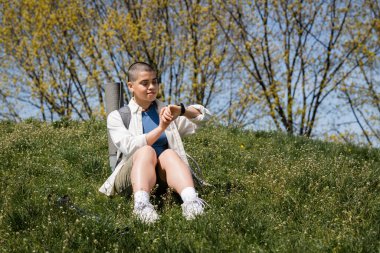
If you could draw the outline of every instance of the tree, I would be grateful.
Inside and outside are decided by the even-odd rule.
[[[371,146],[380,146],[380,79],[379,77],[380,73],[379,69],[380,65],[380,42],[379,38],[380,32],[380,6],[378,2],[369,1],[365,3],[367,12],[365,16],[372,22],[371,26],[373,27],[371,39],[365,44],[361,45],[357,53],[357,58],[356,62],[359,68],[354,78],[348,81],[347,84],[342,87],[342,97],[347,104],[353,116],[354,120],[351,124],[354,123],[360,128],[362,138],[358,138],[355,142],[360,143],[365,143]],[[351,140],[343,137],[348,134],[353,134],[348,128],[345,133],[340,133],[340,136],[346,141],[351,141]],[[336,132],[343,132],[338,130]]]
[[[227,68],[227,66],[223,66],[227,56],[227,44],[223,41],[223,37],[216,21],[211,15],[212,7],[212,3],[208,1],[203,1],[185,0],[173,7],[175,8],[173,18],[177,27],[178,35],[175,36],[177,43],[176,48],[179,53],[185,56],[183,61],[188,67],[185,72],[189,78],[186,78],[192,82],[188,84],[190,89],[188,95],[190,103],[199,103],[208,106],[217,86],[224,75],[222,67]]]
[[[270,121],[270,127],[292,134],[311,136],[317,132],[319,119],[327,116],[327,109],[337,106],[345,115],[350,111],[368,143],[373,143],[378,137],[378,89],[377,68],[379,52],[379,3],[371,1],[253,0],[228,1],[184,0],[179,1],[157,0],[104,1],[100,0],[73,1],[33,0],[20,0],[10,1],[0,0],[0,65],[0,94],[1,118],[20,120],[26,115],[20,112],[20,106],[37,108],[43,120],[54,120],[60,118],[74,118],[85,119],[105,116],[103,86],[109,82],[121,82],[126,84],[128,66],[135,61],[145,61],[157,68],[161,86],[162,100],[168,103],[199,103],[212,107],[224,121],[240,126],[256,126]],[[132,96],[127,91],[127,100]]]
[[[5,117],[11,117],[12,105],[15,100],[31,105],[39,110],[43,120],[52,120],[60,117],[85,119],[96,116],[105,116],[104,110],[103,85],[108,82],[122,82],[126,84],[128,66],[135,61],[145,61],[153,65],[158,71],[158,76],[162,83],[162,98],[171,104],[180,100],[209,104],[223,75],[221,68],[226,56],[225,42],[221,40],[217,26],[210,13],[210,3],[206,1],[181,1],[175,4],[165,0],[101,1],[97,0],[60,2],[50,0],[36,1],[2,1],[1,13],[1,39],[0,43],[3,55],[7,60],[2,63],[4,82],[13,82],[14,86],[1,94],[3,105],[9,109]]]
[[[44,0],[46,1],[2,1],[2,9],[1,44],[7,59],[7,63],[10,69],[7,73],[15,86],[12,92],[17,95],[17,99],[40,109],[43,120],[47,120],[49,112],[52,120],[56,116],[71,118],[73,110],[77,117],[84,119],[93,116],[93,110],[90,100],[96,89],[99,95],[100,84],[97,77],[97,61],[94,67],[94,57],[83,56],[87,45],[84,41],[91,41],[91,31],[85,21],[94,17],[89,6],[82,5],[81,1],[60,2]],[[95,90],[91,83],[92,79],[96,81]]]
[[[360,65],[354,63],[356,50],[367,41],[372,28],[366,19],[361,19],[362,9],[360,3],[349,1],[276,1],[261,0],[257,1],[217,2],[222,6],[223,12],[215,12],[214,16],[229,42],[235,51],[236,62],[243,68],[246,80],[250,80],[252,95],[257,97],[263,113],[269,115],[277,129],[286,131],[290,134],[311,135],[321,110],[321,106],[329,97]]]

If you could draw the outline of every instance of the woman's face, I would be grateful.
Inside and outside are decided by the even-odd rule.
[[[146,71],[138,73],[136,81],[130,82],[128,82],[128,86],[130,91],[133,92],[136,101],[140,106],[144,108],[149,107],[150,104],[156,99],[158,92],[158,87],[159,87],[157,79],[156,74],[155,72],[144,72]]]

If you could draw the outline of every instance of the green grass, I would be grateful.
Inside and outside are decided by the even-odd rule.
[[[185,140],[186,150],[203,166],[204,178],[214,186],[200,189],[200,194],[210,205],[205,215],[193,221],[185,221],[181,214],[180,201],[177,195],[170,192],[153,197],[153,202],[157,205],[161,218],[155,225],[149,227],[131,218],[132,202],[130,198],[119,197],[109,198],[99,193],[98,189],[109,174],[105,123],[96,121],[80,122],[58,122],[50,124],[30,120],[19,124],[0,122],[0,252],[132,252],[273,252],[380,252],[380,150],[322,142],[288,136],[279,133],[251,132],[219,127],[207,127]],[[66,204],[57,200],[67,194],[71,200]]]

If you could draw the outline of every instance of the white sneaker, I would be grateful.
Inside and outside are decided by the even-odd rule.
[[[133,213],[138,219],[145,223],[153,223],[159,219],[159,217],[157,213],[152,204],[148,203],[138,202],[140,203],[135,204],[134,208]]]
[[[182,213],[186,220],[191,220],[195,218],[197,217],[195,216],[202,215],[204,212],[204,207],[207,203],[203,200],[200,198],[196,197],[196,199],[191,201],[187,201],[182,204]]]

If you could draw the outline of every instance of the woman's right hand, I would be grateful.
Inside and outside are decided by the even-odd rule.
[[[157,127],[148,133],[146,135],[146,141],[148,145],[152,145],[158,140],[161,135],[166,129],[173,120],[173,117],[170,112],[165,106],[164,108],[162,108],[159,114],[159,119],[160,121],[158,127]]]
[[[159,126],[163,128],[164,129],[166,129],[169,125],[174,119],[174,118],[171,113],[171,112],[168,107],[163,107],[160,112],[159,116],[160,120]]]

